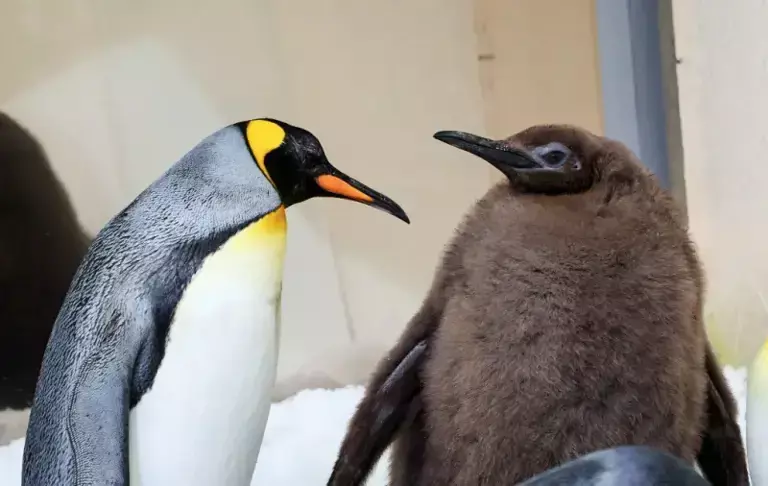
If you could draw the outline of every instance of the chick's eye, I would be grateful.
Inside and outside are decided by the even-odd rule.
[[[553,166],[557,166],[562,164],[567,160],[568,154],[558,149],[554,149],[542,154],[542,157],[546,163]]]
[[[539,157],[542,162],[551,167],[556,168],[563,166],[571,155],[570,149],[564,145],[558,142],[553,142],[546,145],[536,147],[533,151],[535,155]]]

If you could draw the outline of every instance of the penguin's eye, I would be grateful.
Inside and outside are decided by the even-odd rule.
[[[554,166],[559,165],[563,163],[567,157],[566,153],[558,150],[554,150],[547,153],[543,156],[547,163]]]
[[[558,167],[563,165],[568,159],[570,155],[570,149],[559,143],[553,143],[545,146],[538,147],[534,149],[534,153],[544,161],[548,165],[552,167]]]

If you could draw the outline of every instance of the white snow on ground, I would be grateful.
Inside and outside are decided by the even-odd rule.
[[[334,464],[339,447],[346,431],[346,425],[363,395],[364,389],[358,385],[334,390],[315,389],[303,391],[279,403],[273,404],[266,428],[258,462],[252,482],[253,486],[324,486]],[[6,446],[0,448],[0,486],[20,486],[23,439],[19,439]],[[388,459],[383,457],[368,480],[367,486],[383,486],[387,485]]]
[[[0,448],[0,486],[18,486],[22,483],[20,479],[22,454],[23,448],[23,439],[20,439]]]
[[[303,486],[324,485],[333,466],[337,452],[346,430],[346,425],[363,395],[363,387],[347,387],[342,389],[330,390],[317,389],[303,391],[279,403],[274,404],[271,410],[252,486]],[[19,486],[23,439],[18,440],[0,448],[0,486]],[[746,369],[725,367],[725,374],[739,403],[740,425],[744,431],[744,408],[746,401]],[[368,480],[368,486],[385,486],[387,481],[388,456],[384,456]]]
[[[738,403],[739,415],[739,425],[742,432],[742,436],[745,436],[746,431],[745,410],[747,399],[747,368],[740,368],[724,367],[724,374]]]
[[[337,453],[346,432],[346,426],[363,394],[364,387],[348,387],[334,390],[305,390],[284,401],[274,405],[271,410],[257,465],[251,486],[273,485],[278,486],[325,485],[336,458]],[[367,486],[386,486],[388,476],[388,458],[382,457],[368,480]]]

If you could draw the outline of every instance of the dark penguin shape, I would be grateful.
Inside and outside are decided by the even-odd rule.
[[[31,134],[11,117],[0,112],[0,220],[3,229],[0,233],[0,444],[3,440],[3,411],[24,409],[31,406],[39,369],[52,327],[71,281],[91,242],[81,228],[66,192],[51,168],[43,149]]]
[[[687,463],[678,458],[655,449],[642,446],[624,446],[611,449],[594,452],[547,471],[524,482],[519,486],[695,486],[709,486],[710,484]]]
[[[509,179],[490,190],[469,213],[445,253],[428,296],[394,348],[383,358],[351,423],[328,485],[359,485],[396,434],[390,480],[392,485],[511,485],[590,452],[622,445],[648,445],[692,463],[698,458],[705,475],[715,484],[747,485],[746,463],[732,395],[709,348],[701,316],[704,282],[699,262],[676,204],[624,145],[571,126],[536,126],[499,142],[460,132],[439,132],[435,138],[481,157],[503,172]]]

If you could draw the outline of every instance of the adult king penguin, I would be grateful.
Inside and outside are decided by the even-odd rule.
[[[100,230],[77,272],[51,333],[36,390],[23,454],[23,486],[112,485],[249,485],[255,465],[269,409],[277,359],[278,321],[286,231],[285,208],[313,197],[328,196],[354,200],[383,210],[408,223],[407,215],[395,202],[335,169],[328,161],[319,142],[310,132],[273,119],[255,119],[226,127],[204,139]]]
[[[571,126],[535,126],[499,142],[461,132],[439,132],[435,138],[484,159],[507,176],[473,207],[449,245],[430,291],[396,345],[380,363],[351,422],[328,484],[335,486],[360,485],[392,439],[391,484],[399,486],[454,485],[511,485],[591,452],[626,445],[650,447],[699,466],[714,485],[747,485],[747,468],[732,395],[709,346],[701,317],[704,282],[699,262],[676,204],[624,145]]]

